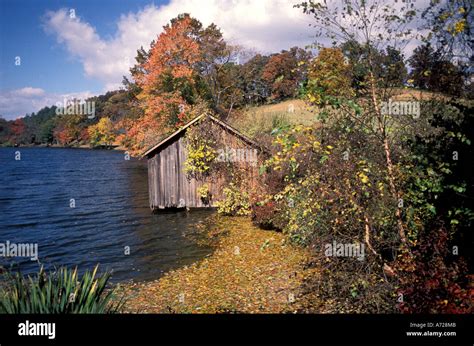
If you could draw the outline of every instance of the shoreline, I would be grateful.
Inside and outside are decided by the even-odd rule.
[[[125,313],[296,313],[304,309],[301,297],[304,280],[311,271],[304,268],[310,257],[309,250],[297,247],[288,243],[285,235],[279,232],[263,230],[253,225],[249,218],[241,217],[219,217],[211,229],[206,231],[208,239],[215,243],[215,251],[203,259],[186,266],[168,272],[162,277],[156,280],[118,285],[117,295],[125,298]]]
[[[81,145],[61,146],[63,145],[49,145],[42,144],[38,145],[23,145],[11,146],[13,145],[6,146],[0,145],[0,148],[46,148],[73,149],[77,149],[100,150],[111,150],[124,151],[128,150],[124,147],[119,145],[113,146],[115,145],[109,146],[98,146],[94,147],[85,144]]]

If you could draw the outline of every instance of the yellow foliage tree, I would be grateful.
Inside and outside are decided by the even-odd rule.
[[[88,130],[89,135],[91,144],[95,146],[100,145],[105,145],[109,146],[112,145],[115,139],[114,126],[111,120],[107,117],[102,117],[98,123],[89,127]]]
[[[322,48],[317,57],[310,63],[308,74],[308,91],[307,95],[310,102],[319,105],[325,105],[329,98],[346,97],[353,96],[353,91],[351,87],[350,70],[350,64],[345,62],[343,52],[337,48]]]

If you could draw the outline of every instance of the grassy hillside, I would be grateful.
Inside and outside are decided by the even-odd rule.
[[[269,133],[273,128],[284,125],[291,124],[310,124],[314,122],[316,114],[314,109],[311,111],[303,100],[293,99],[274,104],[253,107],[249,107],[233,114],[227,121],[233,126],[243,133],[251,137],[255,137],[259,133]]]
[[[253,138],[262,133],[270,133],[274,128],[285,125],[292,124],[301,124],[308,125],[315,122],[318,111],[317,107],[309,107],[303,100],[297,99],[293,99],[274,104],[250,107],[234,112],[227,121],[234,127],[243,133]],[[437,93],[409,88],[396,88],[391,90],[393,100],[400,101],[418,101],[429,100],[435,98],[443,98],[447,100],[448,96]]]

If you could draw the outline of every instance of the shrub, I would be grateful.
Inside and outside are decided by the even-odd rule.
[[[116,313],[122,308],[123,302],[112,303],[114,290],[106,290],[106,286],[110,277],[110,273],[106,273],[101,276],[96,277],[98,266],[96,266],[92,272],[86,271],[79,280],[77,268],[73,270],[63,267],[47,275],[42,267],[37,275],[25,277],[19,273],[13,273],[7,272],[4,276],[4,288],[0,293],[0,313],[19,314],[53,314],[76,313]]]
[[[216,203],[218,209],[218,213],[223,215],[238,216],[243,216],[250,215],[251,210],[250,207],[249,197],[247,193],[239,191],[234,184],[230,183],[230,187],[224,188],[225,199]]]
[[[401,298],[398,307],[403,313],[473,313],[472,301],[473,289],[467,288],[468,284],[467,270],[464,261],[455,259],[449,250],[453,247],[449,245],[449,236],[445,229],[441,228],[436,231],[430,231],[420,236],[421,243],[416,246],[411,256],[407,253],[403,253],[400,257],[398,265],[399,272],[402,273],[398,293]]]
[[[387,312],[396,309],[392,299],[393,285],[384,278],[380,256],[372,253],[368,248],[363,261],[352,258],[341,258],[327,257],[324,252],[325,245],[334,241],[349,243],[362,243],[366,241],[366,223],[370,227],[371,235],[369,241],[378,253],[393,243],[396,234],[385,181],[382,175],[380,156],[373,153],[378,143],[362,139],[362,133],[355,128],[349,137],[337,127],[328,127],[323,131],[317,126],[295,126],[287,130],[276,131],[272,157],[265,163],[267,174],[265,183],[271,196],[253,207],[254,220],[263,225],[279,226],[294,244],[309,247],[312,251],[314,264],[321,269],[316,277],[308,277],[302,292],[311,298],[307,307],[308,311],[343,312]],[[312,302],[326,302],[323,306],[311,306]],[[350,152],[346,160],[345,151]]]
[[[318,268],[318,274],[307,279],[304,290],[309,302],[323,302],[321,307],[308,305],[307,310],[318,312],[353,312],[466,313],[471,311],[467,274],[473,271],[466,269],[462,258],[451,253],[455,244],[472,267],[472,259],[469,250],[473,218],[472,203],[472,170],[465,160],[472,154],[471,144],[473,139],[468,130],[472,128],[472,108],[469,104],[423,104],[421,118],[416,122],[409,119],[395,119],[391,129],[393,174],[402,199],[395,201],[390,192],[384,159],[379,140],[366,134],[369,132],[341,116],[333,117],[319,127],[297,126],[275,132],[272,157],[266,161],[266,188],[264,202],[253,204],[253,217],[256,222],[265,226],[274,226],[277,219],[291,241],[299,245],[308,246],[313,252],[312,264]],[[345,243],[365,243],[364,261],[341,257],[326,256],[323,248],[334,241]],[[400,242],[395,214],[398,204],[407,237],[406,243]],[[400,292],[404,297],[404,303],[396,304]]]
[[[279,229],[276,220],[278,213],[275,202],[270,199],[265,200],[261,201],[251,204],[252,211],[251,215],[252,217],[252,221],[261,228],[269,230],[275,229]]]
[[[472,165],[467,165],[463,159],[453,159],[453,152],[465,159],[472,155],[471,143],[473,139],[471,129],[473,125],[473,104],[461,102],[429,102],[422,104],[427,112],[430,131],[424,131],[407,143],[412,154],[409,162],[403,170],[406,210],[406,220],[409,227],[409,251],[404,251],[400,254],[396,268],[401,275],[397,294],[403,294],[403,301],[397,306],[401,311],[407,313],[472,313],[472,304],[468,295],[472,293],[466,274],[472,272],[472,253],[468,244],[472,244],[472,227],[474,220],[474,214],[472,206],[473,181]],[[456,254],[453,247],[457,248]]]
[[[210,192],[209,185],[208,184],[204,184],[198,188],[197,191],[198,194],[201,199],[202,202],[206,205],[210,204],[211,197],[212,197]]]

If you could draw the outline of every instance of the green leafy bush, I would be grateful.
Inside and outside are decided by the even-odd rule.
[[[266,161],[265,198],[252,205],[254,222],[265,227],[275,226],[275,219],[281,223],[281,228],[293,243],[310,248],[313,252],[312,264],[320,269],[317,276],[308,278],[303,294],[311,297],[307,301],[323,301],[325,306],[309,306],[308,310],[318,312],[349,312],[468,313],[473,310],[467,303],[469,291],[467,273],[471,273],[472,261],[468,246],[472,243],[473,210],[472,205],[472,165],[465,163],[472,155],[472,105],[431,101],[422,105],[420,119],[394,118],[390,129],[393,146],[393,172],[401,198],[397,202],[391,194],[384,156],[380,151],[380,141],[355,123],[341,115],[331,118],[320,126],[297,126],[275,132],[271,158]],[[363,262],[349,257],[327,256],[324,252],[325,245],[335,240],[347,243],[365,243],[365,254]],[[403,244],[399,239],[396,216],[397,203],[408,240]],[[363,117],[368,114],[364,108],[359,116]],[[401,293],[404,303],[396,302]]]
[[[472,231],[474,220],[474,210],[472,202],[473,188],[473,166],[465,163],[472,155],[473,128],[474,124],[474,106],[473,102],[453,101],[449,102],[424,102],[422,108],[426,113],[430,131],[426,131],[406,142],[412,154],[403,170],[406,211],[406,221],[409,227],[410,251],[400,253],[396,269],[401,273],[397,293],[403,295],[403,301],[398,304],[398,308],[405,313],[473,313],[472,301],[467,273],[472,273],[473,258],[470,249],[473,240]]]

